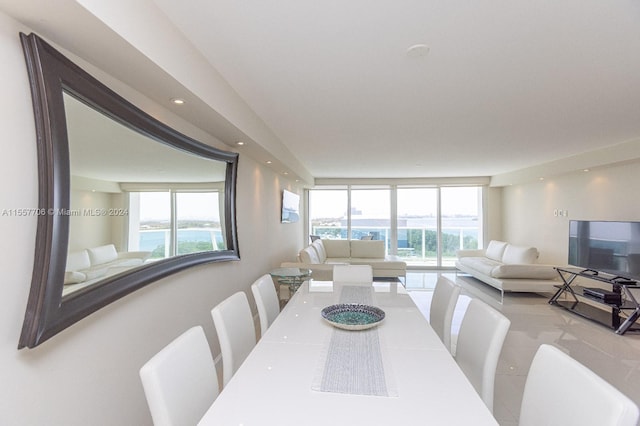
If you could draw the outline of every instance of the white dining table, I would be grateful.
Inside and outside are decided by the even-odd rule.
[[[441,341],[400,283],[374,283],[371,302],[385,312],[385,318],[375,329],[378,337],[388,395],[366,395],[322,390],[317,388],[326,367],[327,351],[336,328],[321,317],[321,309],[341,302],[341,295],[347,284],[311,280],[304,283],[294,295],[199,422],[201,426],[226,425],[415,425],[497,425],[496,421]],[[349,375],[349,367],[343,366],[345,370],[340,374]]]

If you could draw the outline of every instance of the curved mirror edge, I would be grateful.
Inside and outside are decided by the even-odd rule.
[[[27,35],[20,33],[32,94],[36,132],[39,175],[38,182],[39,186],[37,224],[32,280],[18,349],[26,347],[33,348],[80,320],[107,305],[155,281],[190,267],[212,262],[233,261],[240,259],[237,236],[235,203],[238,154],[217,149],[192,139],[163,124],[131,104],[84,71],[35,34]],[[63,90],[72,93],[84,102],[119,122],[149,136],[156,141],[193,154],[226,162],[224,213],[225,221],[226,250],[202,252],[176,256],[109,277],[96,284],[63,297],[63,285],[69,239],[69,216],[48,213],[70,210],[70,182],[69,147],[64,111]]]

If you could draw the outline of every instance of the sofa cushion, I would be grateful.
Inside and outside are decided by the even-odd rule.
[[[514,278],[525,279],[554,279],[558,277],[557,272],[550,266],[544,265],[522,264],[504,264],[495,267],[491,272],[491,276],[495,278],[516,279]]]
[[[76,271],[67,271],[65,272],[64,281],[64,285],[73,284],[84,282],[87,278],[86,274]]]
[[[300,260],[302,263],[311,264],[319,264],[322,262],[320,262],[316,251],[313,247],[309,246],[300,251],[299,256]]]
[[[86,270],[83,272],[86,276],[86,280],[91,280],[105,276],[106,276],[109,269],[108,267],[93,267],[90,269]]]
[[[396,269],[398,270],[402,270],[406,269],[406,262],[402,261],[391,261],[383,259],[361,258],[350,258],[350,264],[355,265],[371,265],[374,270],[381,269],[387,269],[392,270]]]
[[[351,240],[351,258],[371,258],[384,259],[385,255],[385,250],[384,241],[378,240]]]
[[[331,265],[342,264],[342,265],[346,264],[350,264],[351,258],[327,258],[324,263],[324,264]]]
[[[508,244],[504,251],[502,258],[502,263],[507,264],[531,264],[535,263],[539,255],[538,250],[534,247],[515,246],[515,245]]]
[[[479,272],[485,275],[491,275],[492,270],[496,267],[500,265],[500,262],[490,259],[486,257],[464,257],[459,259],[459,263],[474,269]]]
[[[347,258],[351,257],[350,246],[349,240],[335,239],[323,239],[322,242],[325,249],[327,258]]]
[[[311,245],[316,251],[319,259],[319,263],[323,263],[327,260],[327,255],[321,239],[314,241]]]
[[[80,250],[82,251],[68,253],[67,257],[66,270],[69,271],[75,271],[87,269],[91,266],[91,263],[88,252],[87,250]]]
[[[506,247],[508,243],[502,241],[492,240],[491,239],[484,255],[488,258],[497,261],[502,261],[503,255]]]
[[[87,250],[91,261],[91,265],[98,265],[110,262],[116,260],[118,256],[115,246],[113,244],[110,244],[88,249]]]
[[[122,267],[129,268],[141,265],[144,263],[144,260],[140,258],[120,258],[117,260],[109,263],[104,266],[110,266],[108,267],[113,268],[117,267],[120,268]]]

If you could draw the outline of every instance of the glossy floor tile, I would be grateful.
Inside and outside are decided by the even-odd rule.
[[[553,344],[595,372],[640,405],[640,332],[628,333],[622,336],[616,335],[611,329],[577,316],[560,308],[547,304],[551,294],[520,293],[507,293],[502,301],[500,292],[473,278],[447,271],[441,273],[463,287],[453,320],[452,332],[456,335],[466,306],[471,298],[479,298],[500,311],[511,320],[511,326],[503,347],[498,366],[495,385],[494,414],[501,426],[517,425],[524,386],[530,364],[539,345],[543,343]],[[439,273],[408,271],[405,285],[427,319],[432,292]]]

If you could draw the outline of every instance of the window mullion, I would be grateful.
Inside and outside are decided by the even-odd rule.
[[[170,229],[171,237],[170,236],[171,242],[171,256],[175,256],[177,253],[177,194],[175,190],[171,190],[170,193],[171,213],[170,217],[171,217]]]

